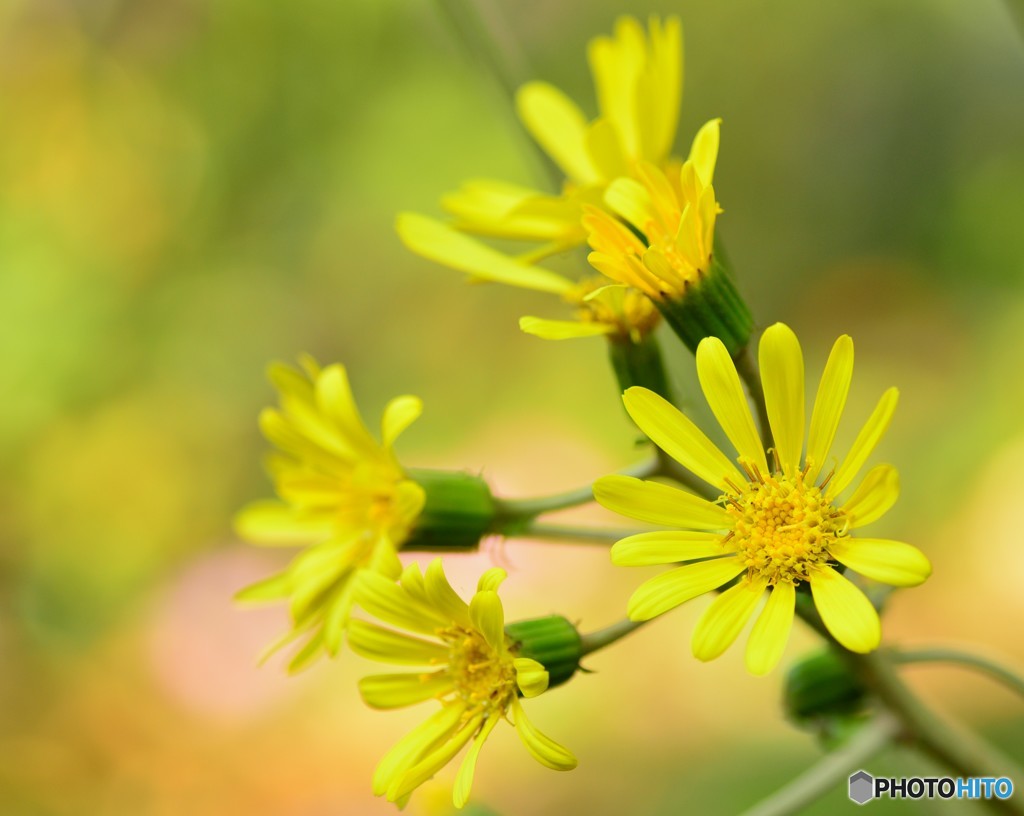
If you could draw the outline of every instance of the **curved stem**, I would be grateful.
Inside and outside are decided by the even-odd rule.
[[[850,774],[894,741],[900,730],[899,721],[887,712],[883,712],[863,726],[841,747],[826,755],[808,770],[794,779],[779,790],[744,812],[742,816],[784,816],[797,813],[847,780]]]
[[[771,431],[767,411],[763,387],[755,360],[753,355],[752,344],[748,344],[734,359],[738,374],[746,387],[749,395],[755,406],[763,444],[766,449],[771,447]]]
[[[550,496],[517,499],[499,498],[494,499],[496,514],[499,520],[498,529],[502,527],[502,522],[528,520],[543,514],[573,507],[593,501],[592,484],[583,487]],[[653,458],[620,471],[624,475],[641,478],[653,475],[659,470],[659,459]]]
[[[637,530],[630,530],[566,526],[555,524],[530,523],[520,527],[514,531],[506,534],[509,537],[544,538],[548,539],[571,540],[593,543],[608,544],[636,534]]]
[[[648,621],[635,621],[624,619],[603,629],[581,635],[581,657],[602,649],[628,635]]]
[[[1024,697],[1024,678],[1002,665],[982,656],[961,649],[942,647],[906,650],[902,649],[893,650],[892,654],[895,661],[902,664],[927,663],[943,663],[958,664],[964,667],[975,669],[1002,683]]]

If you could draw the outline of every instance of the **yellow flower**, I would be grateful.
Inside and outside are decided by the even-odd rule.
[[[631,597],[628,614],[635,620],[648,620],[688,600],[740,579],[715,598],[698,622],[692,640],[693,655],[704,661],[721,655],[739,635],[767,590],[771,592],[751,631],[746,652],[747,669],[756,674],[767,673],[777,663],[786,644],[793,619],[796,592],[807,585],[825,627],[847,650],[864,653],[879,646],[880,618],[868,598],[836,568],[837,562],[872,579],[900,587],[923,583],[932,570],[926,557],[912,545],[886,539],[853,537],[853,532],[879,519],[898,497],[898,474],[891,465],[879,465],[868,471],[852,494],[841,499],[888,427],[897,403],[898,391],[888,389],[840,464],[830,464],[829,453],[847,397],[853,366],[853,342],[845,335],[836,340],[818,388],[804,458],[804,368],[799,341],[786,325],[776,324],[765,331],[760,343],[759,360],[773,439],[773,464],[769,466],[732,359],[717,338],[704,339],[697,351],[697,372],[707,401],[737,453],[738,468],[690,420],[663,399],[642,388],[629,389],[623,397],[629,414],[654,443],[699,477],[723,492],[720,501],[710,502],[668,485],[619,476],[602,477],[594,486],[595,498],[606,507],[639,520],[676,527],[682,530],[645,533],[624,539],[613,546],[612,561],[623,566],[689,562],[645,582]]]
[[[633,174],[641,163],[659,167],[679,166],[670,156],[677,128],[682,89],[682,34],[679,19],[651,17],[648,32],[631,16],[618,19],[613,37],[598,37],[588,45],[600,116],[590,123],[576,104],[558,89],[544,82],[527,83],[517,94],[517,109],[525,127],[566,177],[562,193],[553,196],[530,188],[492,180],[475,180],[442,199],[443,206],[455,219],[449,224],[409,212],[399,216],[396,229],[406,246],[417,254],[470,275],[472,279],[489,281],[556,294],[574,309],[574,320],[549,320],[530,316],[521,320],[522,330],[548,340],[600,335],[637,342],[657,325],[661,315],[635,288],[615,286],[607,278],[596,276],[578,283],[535,265],[538,260],[585,243],[584,207],[603,207],[603,192],[614,179]],[[521,241],[536,245],[515,259],[466,234]]]
[[[357,601],[368,613],[408,634],[355,619],[350,624],[347,637],[353,651],[371,659],[399,665],[430,667],[419,672],[368,676],[360,682],[360,692],[369,706],[386,710],[435,699],[441,703],[438,710],[394,746],[377,767],[373,781],[373,793],[401,803],[418,787],[451,761],[469,743],[456,779],[452,800],[460,808],[468,801],[478,755],[485,740],[501,720],[510,718],[529,753],[542,764],[555,770],[571,770],[578,763],[572,754],[536,729],[526,716],[519,698],[536,696],[548,689],[549,673],[539,661],[517,655],[517,644],[506,634],[503,609],[497,590],[506,575],[502,569],[490,569],[480,579],[476,593],[468,605],[457,595],[446,579],[440,559],[434,560],[423,575],[414,563],[402,573],[400,585],[370,572],[361,575],[357,585]]]
[[[420,399],[410,396],[395,397],[386,407],[382,421],[382,444],[377,442],[364,425],[352,396],[345,368],[338,364],[321,369],[311,358],[304,358],[301,372],[277,363],[268,372],[280,395],[280,410],[266,408],[259,417],[263,434],[278,450],[268,457],[268,468],[280,499],[256,502],[242,510],[235,521],[239,535],[261,546],[305,546],[284,572],[240,591],[240,600],[289,600],[293,629],[269,651],[308,634],[308,641],[291,663],[292,671],[302,667],[324,650],[333,655],[338,651],[352,602],[352,578],[357,571],[370,570],[394,580],[402,570],[395,551],[405,541],[425,502],[424,490],[405,475],[391,448],[397,436],[422,413]]]

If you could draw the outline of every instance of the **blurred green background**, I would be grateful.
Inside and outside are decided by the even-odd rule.
[[[635,460],[634,437],[618,404],[600,340],[548,343],[518,333],[520,314],[562,317],[554,300],[530,293],[472,285],[403,251],[391,228],[398,209],[437,213],[437,196],[475,175],[541,184],[545,177],[500,88],[464,52],[432,4],[400,0],[89,0],[0,1],[0,615],[0,812],[7,814],[392,814],[368,789],[374,763],[424,713],[370,713],[358,700],[353,682],[371,666],[349,655],[289,679],[278,661],[257,670],[255,655],[284,625],[283,610],[238,611],[231,592],[283,564],[286,554],[252,549],[232,539],[230,516],[243,502],[270,492],[260,469],[256,412],[274,399],[263,366],[305,351],[347,364],[365,415],[375,421],[387,397],[409,391],[425,398],[426,414],[400,443],[404,462],[481,469],[507,495],[570,488]],[[1021,512],[1024,483],[1024,45],[1006,7],[995,0],[869,0],[859,3],[525,1],[488,4],[487,18],[525,54],[524,78],[548,78],[594,111],[583,48],[621,13],[676,12],[685,22],[687,78],[679,147],[711,116],[725,119],[716,188],[726,211],[718,224],[760,325],[784,319],[798,331],[814,378],[838,333],[853,334],[859,360],[843,439],[848,443],[884,386],[900,385],[902,405],[878,456],[901,467],[904,493],[884,532],[922,546],[936,566],[928,585],[895,597],[884,627],[890,642],[971,641],[1024,663]],[[579,755],[579,770],[558,776],[533,763],[508,728],[494,733],[478,769],[475,799],[501,813],[731,813],[751,804],[819,756],[814,739],[785,723],[777,706],[783,670],[761,680],[744,673],[741,649],[706,667],[688,656],[689,631],[707,600],[698,600],[588,662],[596,671],[535,702],[533,720]],[[613,569],[603,549],[512,541],[451,561],[450,573],[463,591],[493,562],[511,571],[503,593],[510,618],[561,612],[593,629],[615,621],[646,571]],[[1021,701],[958,669],[908,669],[924,696],[1018,754],[1024,752]],[[415,797],[409,813],[443,813],[451,769]],[[692,359],[668,342],[673,380],[693,394]],[[932,770],[907,753],[892,753],[869,768],[894,772]],[[797,630],[786,654],[790,662],[814,643]],[[850,804],[839,790],[811,812],[827,813]]]

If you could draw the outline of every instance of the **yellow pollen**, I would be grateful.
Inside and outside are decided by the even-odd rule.
[[[509,652],[499,656],[481,634],[458,625],[440,631],[439,638],[449,646],[448,671],[454,683],[456,692],[470,707],[503,714],[511,704],[517,693],[516,676],[513,657]]]
[[[813,568],[830,562],[829,548],[845,534],[847,526],[843,513],[826,501],[819,487],[805,484],[802,472],[793,478],[776,472],[770,476],[761,476],[735,495],[726,495],[726,510],[734,519],[731,535],[726,538],[745,561],[749,577],[765,579],[771,585],[782,583],[796,584],[807,580]]]

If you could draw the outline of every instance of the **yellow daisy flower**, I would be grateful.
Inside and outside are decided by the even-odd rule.
[[[268,457],[268,467],[280,500],[258,501],[244,508],[235,520],[238,534],[256,544],[270,546],[301,546],[306,547],[282,573],[240,591],[239,600],[289,600],[293,627],[270,651],[308,633],[309,640],[291,663],[292,670],[302,667],[324,650],[333,655],[338,651],[352,602],[352,576],[359,570],[370,570],[394,581],[402,570],[395,551],[407,538],[425,503],[425,492],[419,484],[407,477],[391,449],[395,440],[422,412],[421,400],[411,396],[396,397],[386,407],[382,421],[382,443],[377,442],[364,425],[353,398],[345,368],[338,364],[322,369],[310,358],[302,359],[302,372],[276,363],[268,373],[280,396],[280,410],[266,408],[260,416],[261,431],[278,450]]]
[[[751,630],[746,652],[747,669],[758,675],[770,671],[781,657],[793,620],[796,594],[807,585],[824,625],[844,648],[865,654],[880,644],[880,618],[868,598],[836,568],[838,563],[869,578],[896,586],[920,585],[932,571],[927,558],[912,545],[887,539],[854,537],[853,532],[879,519],[898,497],[898,474],[890,464],[869,469],[852,494],[842,497],[887,429],[899,397],[895,387],[886,391],[841,463],[830,465],[830,450],[847,397],[853,366],[853,342],[845,334],[836,341],[822,376],[811,417],[804,457],[804,367],[799,341],[789,328],[779,322],[765,331],[759,346],[759,362],[774,445],[769,465],[731,357],[720,339],[708,338],[700,343],[696,357],[699,379],[708,404],[738,454],[736,467],[689,419],[662,398],[640,387],[627,390],[623,398],[630,416],[655,444],[723,495],[714,503],[667,485],[620,476],[603,477],[593,486],[596,499],[605,507],[642,521],[682,528],[677,531],[643,533],[619,541],[612,549],[612,560],[619,565],[683,564],[642,584],[629,601],[630,618],[648,620],[700,595],[739,580],[715,598],[698,622],[692,640],[693,655],[704,661],[718,657],[735,641],[768,589],[767,601]]]
[[[534,265],[543,258],[585,243],[587,234],[583,222],[584,206],[603,207],[602,196],[612,179],[633,173],[639,164],[679,167],[670,157],[677,127],[682,89],[682,34],[679,19],[651,17],[648,33],[634,17],[619,18],[613,37],[598,37],[589,44],[589,57],[601,115],[590,123],[574,102],[552,85],[534,81],[519,89],[516,106],[525,127],[567,178],[561,195],[553,195],[500,181],[475,180],[442,199],[442,206],[455,218],[450,224],[412,213],[400,214],[396,227],[402,242],[413,252],[441,264],[467,273],[473,280],[494,282],[556,294],[574,310],[573,320],[550,320],[529,316],[519,322],[524,331],[549,340],[602,335],[637,342],[657,325],[661,317],[651,303],[632,287],[612,286],[613,281],[599,275],[577,282]],[[536,244],[516,259],[493,249],[468,234]]]
[[[608,278],[638,289],[654,301],[684,342],[693,350],[705,336],[719,336],[734,356],[747,342],[753,324],[749,312],[726,273],[715,260],[713,252],[716,220],[721,208],[715,197],[713,179],[720,139],[720,119],[707,122],[696,135],[689,154],[678,175],[668,175],[653,164],[639,163],[634,178],[617,178],[606,191],[605,202],[609,211],[587,206],[584,221],[592,251],[587,260]]]
[[[403,803],[414,789],[432,777],[469,744],[454,785],[453,802],[460,808],[468,801],[478,756],[484,742],[501,720],[511,720],[529,753],[542,764],[555,770],[570,770],[578,764],[573,754],[536,729],[526,716],[519,697],[535,697],[549,688],[549,672],[542,663],[523,655],[524,647],[507,633],[498,588],[507,575],[502,569],[489,569],[479,580],[477,591],[469,604],[461,599],[446,579],[440,559],[435,559],[423,575],[415,563],[406,568],[398,585],[373,572],[363,573],[357,583],[357,602],[371,615],[412,635],[356,619],[349,624],[348,639],[353,652],[384,663],[426,667],[419,672],[366,676],[358,686],[365,702],[374,708],[391,709],[434,699],[441,703],[438,710],[394,746],[378,765],[373,780],[373,794]],[[562,672],[562,680],[571,675],[579,655],[576,648],[568,674]]]

